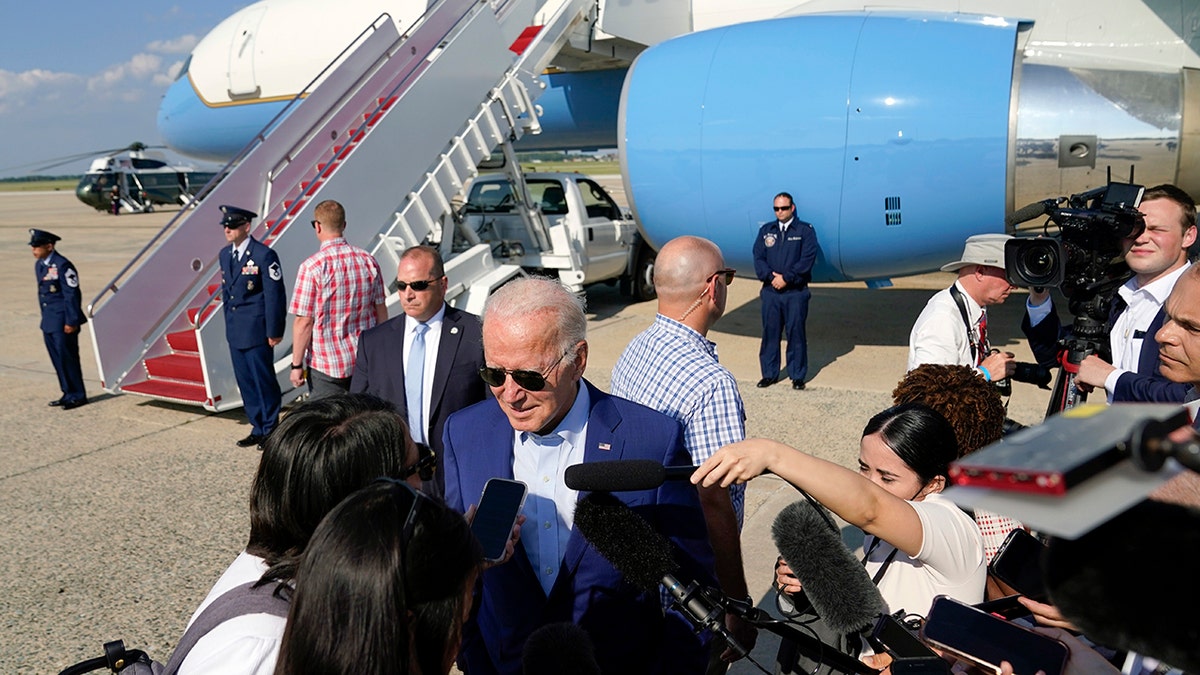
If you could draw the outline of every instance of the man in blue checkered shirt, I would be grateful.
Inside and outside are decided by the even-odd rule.
[[[684,443],[695,465],[701,463],[725,445],[745,439],[743,403],[734,376],[718,362],[715,345],[706,338],[708,331],[724,313],[728,288],[735,271],[725,267],[721,250],[708,239],[685,235],[665,243],[655,261],[654,278],[658,299],[658,313],[653,324],[634,338],[621,355],[612,373],[612,393],[655,409],[680,421],[684,429]],[[716,560],[716,573],[723,593],[732,598],[748,597],[741,553],[740,538],[745,485],[734,485],[727,488],[700,488],[700,498]],[[743,647],[751,648],[756,640],[755,629],[734,615],[726,615],[727,628]],[[739,658],[734,649],[726,648],[720,658],[728,663]]]

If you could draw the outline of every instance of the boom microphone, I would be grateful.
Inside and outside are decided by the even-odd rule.
[[[633,585],[645,591],[655,590],[660,583],[668,590],[683,613],[697,628],[707,628],[718,633],[741,655],[748,653],[725,629],[721,604],[712,599],[695,583],[686,586],[673,575],[679,568],[671,553],[671,543],[644,519],[622,502],[606,492],[593,492],[577,502],[573,524],[601,555]]]
[[[809,601],[831,630],[841,633],[854,633],[872,625],[880,614],[886,613],[886,605],[870,576],[818,510],[806,500],[800,500],[783,509],[774,521],[772,533],[777,548],[800,582]]]
[[[667,480],[687,480],[696,470],[692,465],[667,467],[653,460],[613,460],[577,464],[567,467],[564,474],[565,485],[572,490],[610,492],[647,490],[658,488]]]
[[[1033,203],[1019,209],[1008,216],[1005,221],[1007,226],[1013,226],[1046,214],[1052,209],[1056,207],[1058,203],[1058,199],[1049,199]]]
[[[1139,652],[1189,672],[1200,672],[1200,624],[1193,613],[1200,604],[1200,579],[1193,568],[1200,551],[1200,511],[1175,504],[1152,501],[1144,501],[1074,541],[1052,537],[1045,555],[1043,573],[1051,602],[1087,636],[1098,643]]]

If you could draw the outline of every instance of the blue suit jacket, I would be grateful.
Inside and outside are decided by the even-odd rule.
[[[811,280],[811,272],[818,253],[818,244],[814,229],[806,222],[794,217],[786,233],[781,233],[779,220],[774,220],[761,226],[753,246],[753,256],[756,277],[765,284],[769,284],[773,272],[780,272],[788,285],[784,290],[805,289]]]
[[[659,594],[634,588],[576,531],[572,533],[554,586],[546,596],[520,542],[512,560],[485,571],[477,592],[474,616],[465,628],[460,663],[470,675],[520,674],[521,652],[527,637],[537,628],[551,622],[573,621],[590,634],[604,673],[703,673],[708,651],[681,616],[670,612],[664,620]],[[445,444],[446,504],[461,511],[478,501],[486,481],[492,477],[513,478],[513,430],[496,400],[490,399],[452,415],[446,425]],[[586,433],[585,462],[646,458],[667,465],[691,465],[691,459],[683,445],[681,427],[677,421],[641,405],[603,393],[587,382],[591,404]],[[680,580],[713,585],[712,556],[696,489],[686,481],[667,481],[656,490],[613,493],[675,543]]]
[[[222,273],[222,296],[227,340],[231,347],[243,349],[267,344],[268,338],[283,338],[287,308],[285,288],[278,256],[274,250],[250,237],[245,262],[233,262],[231,245],[223,246],[219,253],[219,262]]]
[[[1114,402],[1183,402],[1190,385],[1173,382],[1159,374],[1159,346],[1154,337],[1165,321],[1165,307],[1160,309],[1142,339],[1137,372],[1126,372],[1119,377],[1113,395]],[[1061,326],[1056,309],[1052,307],[1050,314],[1036,326],[1031,326],[1027,311],[1022,322],[1022,329],[1039,364],[1049,367],[1057,365],[1057,345],[1059,340],[1069,335],[1070,330]],[[1111,312],[1109,326],[1114,323],[1120,312]]]
[[[481,323],[476,315],[447,306],[444,315],[432,385],[428,427],[425,431],[430,446],[439,457],[443,456],[442,437],[448,415],[485,399],[491,392],[477,373],[484,364]],[[368,392],[392,402],[403,416],[407,417],[407,403],[404,366],[404,343],[406,316],[402,314],[361,333],[350,389],[353,393]]]
[[[52,251],[43,264],[43,260],[36,260],[34,268],[39,290],[39,303],[41,310],[41,331],[48,333],[63,333],[66,324],[78,328],[88,321],[81,307],[81,293],[77,270],[70,261],[56,251]]]

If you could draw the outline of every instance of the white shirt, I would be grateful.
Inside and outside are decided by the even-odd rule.
[[[425,324],[429,327],[424,336],[425,349],[424,356],[424,367],[422,377],[422,428],[428,430],[433,381],[445,310],[445,303]],[[411,317],[406,316],[405,323],[404,343],[405,373],[410,372],[409,360],[411,353],[411,349],[419,322]]]
[[[907,370],[911,370],[922,364],[938,364],[976,366],[975,359],[972,355],[971,347],[974,336],[969,333],[957,304],[948,287],[932,296],[914,324],[910,336],[910,347],[907,366]],[[954,284],[962,294],[971,326],[977,326],[984,309],[964,290],[956,280]]]
[[[285,618],[266,614],[251,614],[234,618],[222,623],[198,640],[180,667],[180,675],[218,674],[223,675],[273,675],[286,622]],[[267,569],[264,559],[243,551],[224,572],[188,622],[189,627],[204,609],[226,592],[235,587],[258,580]]]
[[[1179,277],[1191,266],[1189,262],[1176,270],[1139,288],[1136,284],[1136,278],[1131,279],[1118,289],[1118,293],[1128,306],[1117,318],[1110,332],[1110,344],[1113,366],[1117,369],[1106,378],[1105,386],[1110,402],[1119,377],[1126,372],[1137,372],[1144,339],[1153,339],[1153,335],[1144,335],[1166,301]]]
[[[977,526],[972,518],[939,493],[933,493],[918,502],[907,502],[913,507],[921,521],[923,537],[920,552],[911,558],[899,550],[878,585],[890,613],[900,610],[925,616],[935,596],[943,594],[969,604],[983,602],[987,571],[982,539]],[[865,567],[872,578],[894,547],[886,542],[880,542],[871,553]],[[869,550],[876,537],[867,536],[863,547]]]
[[[566,467],[583,462],[590,405],[590,396],[585,385],[580,381],[577,396],[566,416],[552,432],[543,436],[530,432],[514,432],[513,474],[515,479],[526,484],[528,491],[523,511],[526,519],[521,532],[521,539],[532,567],[537,572],[539,582],[548,595],[554,584],[573,528],[573,516],[579,493],[567,487],[563,478]]]

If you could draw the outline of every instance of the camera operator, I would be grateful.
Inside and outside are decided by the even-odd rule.
[[[1138,209],[1144,217],[1145,229],[1136,239],[1126,240],[1127,251],[1123,258],[1136,275],[1117,290],[1109,309],[1109,338],[1113,363],[1109,363],[1093,353],[1080,362],[1076,382],[1090,387],[1104,387],[1110,401],[1182,402],[1188,387],[1169,381],[1158,373],[1158,344],[1154,336],[1164,321],[1163,304],[1176,282],[1188,267],[1188,249],[1196,240],[1196,205],[1187,194],[1173,185],[1163,184],[1146,190]],[[1069,331],[1062,328],[1048,291],[1033,288],[1027,301],[1027,317],[1021,326],[1039,363],[1047,368],[1056,365],[1059,340]]]
[[[1012,236],[1001,234],[980,234],[967,238],[963,254],[959,260],[943,266],[942,271],[957,271],[958,277],[952,286],[932,296],[916,321],[911,332],[907,371],[923,364],[940,364],[974,366],[987,381],[998,381],[1011,376],[1015,368],[1014,354],[1007,352],[989,353],[986,306],[1003,303],[1013,289],[1005,274],[1005,244]]]

